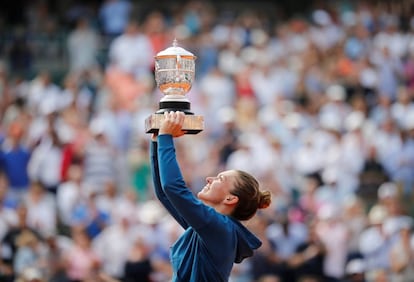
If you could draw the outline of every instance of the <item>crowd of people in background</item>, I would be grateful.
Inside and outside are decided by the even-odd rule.
[[[185,136],[177,140],[177,151],[185,179],[195,192],[204,187],[206,173],[212,175],[224,169],[241,169],[256,175],[263,187],[272,191],[273,206],[246,224],[264,243],[253,257],[234,267],[231,282],[414,282],[413,188],[414,181],[414,12],[408,0],[394,5],[368,1],[340,1],[328,7],[315,7],[304,15],[277,21],[274,14],[252,9],[239,11],[215,9],[214,4],[206,1],[188,1],[178,9],[149,11],[143,18],[133,17],[140,3],[124,0],[106,0],[93,13],[78,4],[67,11],[74,23],[66,38],[68,68],[63,78],[57,81],[46,67],[28,79],[24,72],[30,62],[30,41],[2,53],[0,73],[0,281],[106,281],[142,281],[161,282],[170,280],[169,248],[182,231],[153,198],[148,153],[150,135],[145,133],[144,120],[157,109],[162,95],[155,85],[153,70],[155,54],[171,45],[174,37],[178,44],[196,55],[196,80],[188,95],[194,113],[205,116],[205,130],[197,135]],[[29,12],[29,29],[39,33],[51,27],[46,9],[34,10]],[[106,50],[102,61],[102,49]]]

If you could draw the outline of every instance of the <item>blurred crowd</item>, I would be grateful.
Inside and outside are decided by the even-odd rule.
[[[196,79],[188,95],[193,112],[205,117],[205,130],[196,135],[187,135],[176,140],[178,157],[188,186],[196,192],[204,186],[206,176],[216,175],[222,169],[241,169],[251,173],[273,194],[271,207],[245,224],[264,242],[254,256],[235,266],[231,282],[414,282],[413,190],[414,186],[414,9],[409,0],[385,4],[379,1],[332,1],[329,6],[315,6],[303,15],[277,20],[273,11],[217,9],[213,2],[189,1],[169,10],[153,9],[141,17],[135,16],[140,4],[124,0],[105,0],[94,11],[78,2],[66,11],[73,24],[66,34],[68,68],[63,78],[57,81],[46,67],[29,78],[25,75],[35,53],[54,48],[46,44],[42,48],[32,45],[28,34],[44,34],[51,29],[52,17],[43,6],[30,8],[25,33],[20,30],[18,44],[1,49],[0,84],[0,281],[91,281],[95,282],[140,281],[165,282],[170,280],[169,248],[182,231],[153,197],[148,152],[150,135],[145,133],[144,120],[157,109],[162,94],[156,87],[153,73],[154,56],[177,39],[178,45],[196,54]]]

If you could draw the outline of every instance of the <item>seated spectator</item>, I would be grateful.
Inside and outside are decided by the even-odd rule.
[[[13,267],[17,276],[21,276],[28,269],[32,268],[40,272],[41,277],[40,275],[39,279],[45,278],[47,266],[46,261],[46,257],[47,249],[42,241],[32,232],[27,229],[16,238],[16,242],[17,248],[15,257]]]
[[[65,230],[74,224],[73,219],[73,213],[76,206],[86,195],[85,187],[82,183],[82,169],[80,165],[76,164],[71,164],[68,170],[68,178],[66,181],[59,185],[57,192],[56,198],[56,202],[58,211],[58,218],[59,226],[62,232],[67,233]]]
[[[321,280],[324,277],[323,264],[326,250],[315,231],[315,227],[316,227],[314,223],[310,223],[309,229],[308,236],[305,241],[298,246],[295,252],[288,261],[288,264],[294,274],[295,281],[301,281],[307,277]]]
[[[357,258],[349,261],[346,266],[345,273],[346,273],[345,280],[347,282],[365,282],[365,265],[363,259]]]
[[[91,277],[95,277],[99,270],[101,265],[99,258],[93,250],[91,246],[91,239],[86,230],[81,227],[74,227],[72,230],[73,245],[68,249],[64,256],[64,259],[66,270],[67,275],[71,282],[78,281],[82,281]]]
[[[24,127],[22,121],[17,121],[10,124],[6,137],[0,145],[0,170],[2,170],[6,176],[9,186],[9,193],[13,199],[20,200],[27,190],[29,186],[29,177],[27,167],[31,156],[31,152],[29,148],[25,146],[24,131]]]
[[[256,234],[262,242],[262,246],[255,252],[253,256],[250,260],[250,264],[252,269],[251,274],[253,279],[259,281],[265,277],[269,277],[280,278],[282,274],[282,261],[274,250],[274,246],[271,241],[268,237],[266,233],[269,226],[269,220],[264,216],[260,214],[260,215],[254,218],[251,223],[253,228],[256,232]]]
[[[71,220],[72,226],[82,226],[87,234],[92,239],[100,233],[107,227],[110,222],[110,215],[104,211],[99,208],[96,203],[97,191],[90,191],[89,192],[86,198],[81,199],[81,201],[77,202],[73,209],[71,216]]]
[[[28,193],[24,196],[24,202],[28,210],[27,221],[28,221],[28,225],[37,230],[45,237],[56,234],[57,230],[57,217],[56,204],[55,199],[51,193],[47,191],[45,187],[39,182],[32,182],[29,189]]]
[[[27,223],[27,216],[28,211],[26,206],[24,204],[20,204],[16,210],[17,216],[17,224],[10,227],[8,231],[4,236],[1,241],[2,251],[2,263],[4,268],[11,268],[13,267],[18,248],[19,248],[17,240],[22,233],[29,232],[35,234],[38,239],[42,239],[36,229],[30,227]],[[14,267],[13,269],[12,276],[14,276]]]
[[[0,172],[0,241],[4,237],[11,227],[16,225],[18,220],[17,219],[17,215],[15,210],[17,203],[10,198],[8,194],[8,186],[6,177]]]

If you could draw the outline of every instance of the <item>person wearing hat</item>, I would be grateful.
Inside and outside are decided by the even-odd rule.
[[[184,135],[182,128],[185,116],[183,112],[164,112],[164,119],[157,134],[152,135],[151,150],[151,162],[155,192],[158,198],[168,211],[186,231],[181,235],[171,249],[171,259],[173,271],[172,281],[194,281],[201,282],[228,281],[234,263],[241,263],[244,259],[253,255],[254,251],[261,246],[261,241],[243,225],[243,222],[253,217],[259,209],[268,207],[271,202],[271,195],[269,191],[261,191],[258,181],[248,173],[237,170],[230,170],[224,171],[215,176],[206,178],[206,186],[195,196],[186,185],[177,162],[173,137],[178,137]]]
[[[389,252],[390,244],[384,229],[384,224],[389,215],[387,209],[383,205],[377,204],[370,208],[368,215],[368,225],[362,232],[359,237],[358,244],[358,249],[364,258],[367,275],[371,275],[379,269],[389,269],[389,263],[388,254]]]
[[[30,273],[37,274],[35,279],[41,280],[43,276],[42,270],[45,271],[45,247],[37,235],[29,230],[24,230],[16,239],[17,251],[14,259],[13,266],[16,275],[21,276],[28,276],[27,271],[30,271]]]
[[[347,263],[345,271],[346,275],[346,282],[365,282],[365,264],[363,259],[361,258],[356,258],[351,260]]]
[[[414,277],[414,272],[413,253],[410,240],[413,234],[412,230],[413,224],[413,220],[410,216],[405,216],[397,219],[393,221],[386,225],[389,232],[389,236],[393,238],[389,253],[390,265],[390,269],[391,271],[390,276],[392,282],[402,282],[411,281]]]

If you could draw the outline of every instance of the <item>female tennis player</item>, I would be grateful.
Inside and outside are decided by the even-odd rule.
[[[261,191],[257,180],[248,173],[237,170],[230,170],[224,171],[213,177],[207,177],[205,187],[195,196],[185,183],[176,158],[174,143],[174,138],[181,136],[185,133],[182,129],[185,115],[181,112],[166,112],[158,133],[153,135],[150,148],[152,170],[155,192],[158,198],[168,211],[185,230],[181,237],[175,242],[171,249],[171,260],[173,271],[172,281],[189,282],[227,282],[234,263],[239,263],[244,259],[253,255],[253,251],[261,246],[260,240],[241,223],[255,216],[257,210],[268,207],[271,202],[271,195],[269,191]]]

